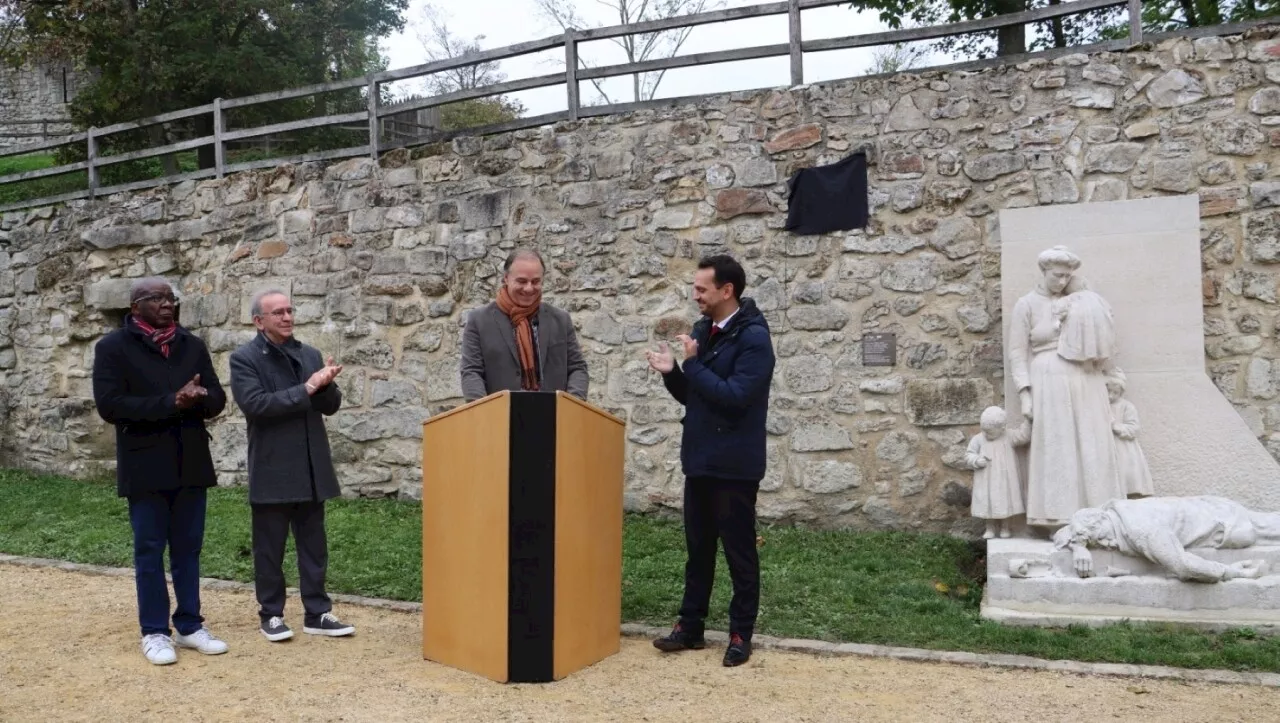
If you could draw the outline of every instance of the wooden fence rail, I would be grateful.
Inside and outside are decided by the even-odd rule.
[[[51,133],[50,127],[61,127],[72,126],[73,122],[70,118],[44,118],[29,120],[6,120],[0,121],[0,139],[15,139],[38,138],[45,140],[51,138],[61,138],[66,134],[60,133]],[[36,130],[24,130],[35,126]]]
[[[0,212],[84,198],[90,198],[182,181],[214,177],[291,162],[328,160],[367,155],[375,159],[383,152],[425,140],[388,129],[399,125],[392,117],[454,103],[564,84],[566,88],[567,110],[484,127],[434,134],[430,140],[445,140],[456,135],[503,132],[587,117],[615,114],[670,103],[673,99],[599,106],[582,106],[578,88],[582,81],[760,58],[789,57],[791,85],[804,84],[803,53],[906,43],[994,30],[1125,5],[1131,29],[1129,44],[1142,42],[1141,0],[1076,0],[1034,10],[950,24],[818,40],[803,40],[801,15],[804,10],[847,4],[850,0],[783,0],[769,3],[637,23],[583,30],[571,29],[559,35],[401,69],[378,72],[363,77],[228,99],[215,99],[212,103],[9,149],[0,149],[0,159],[85,143],[86,160],[38,170],[0,176],[0,186],[81,171],[87,172],[87,189],[2,205]],[[785,43],[677,56],[639,62],[587,68],[578,61],[581,43],[759,17],[787,15],[789,40]],[[378,103],[384,85],[449,70],[557,49],[563,51],[566,71],[385,105]],[[226,162],[226,144],[288,132],[353,124],[368,129],[367,142],[352,147],[232,164]],[[363,110],[234,130],[227,129],[227,111],[239,108],[362,88],[366,99]],[[111,165],[213,146],[213,167],[103,188],[99,171]],[[104,137],[203,116],[212,116],[212,134],[106,157],[98,153]]]

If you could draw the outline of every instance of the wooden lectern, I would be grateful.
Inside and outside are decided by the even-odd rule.
[[[423,658],[503,682],[544,682],[561,679],[620,650],[624,421],[563,392],[501,392],[477,400],[426,421],[423,426],[422,508]]]

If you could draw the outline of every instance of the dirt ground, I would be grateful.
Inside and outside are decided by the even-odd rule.
[[[1265,688],[1079,676],[857,658],[836,658],[758,650],[749,664],[735,670],[721,667],[719,647],[664,658],[644,640],[624,639],[620,653],[561,682],[541,685],[501,685],[421,659],[419,616],[351,606],[335,610],[359,629],[350,639],[325,639],[301,634],[300,601],[291,596],[285,615],[298,634],[288,643],[268,643],[256,631],[256,606],[250,593],[203,591],[207,624],[231,645],[229,654],[209,657],[181,649],[175,666],[152,666],[140,654],[132,579],[0,565],[0,720],[369,721],[424,720],[471,721],[1033,721],[1125,720],[1194,721],[1256,721],[1274,719],[1277,692]]]

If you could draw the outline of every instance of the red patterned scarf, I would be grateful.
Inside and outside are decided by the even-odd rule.
[[[177,328],[176,324],[170,326],[162,329],[156,329],[135,316],[131,320],[137,328],[149,337],[152,341],[158,345],[162,353],[166,358],[169,356],[170,344],[176,334]]]

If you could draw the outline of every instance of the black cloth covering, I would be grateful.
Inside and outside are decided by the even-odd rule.
[[[817,235],[831,232],[865,227],[869,216],[868,201],[867,159],[864,151],[859,151],[833,164],[799,170],[789,181],[789,205],[786,229],[800,235]]]

